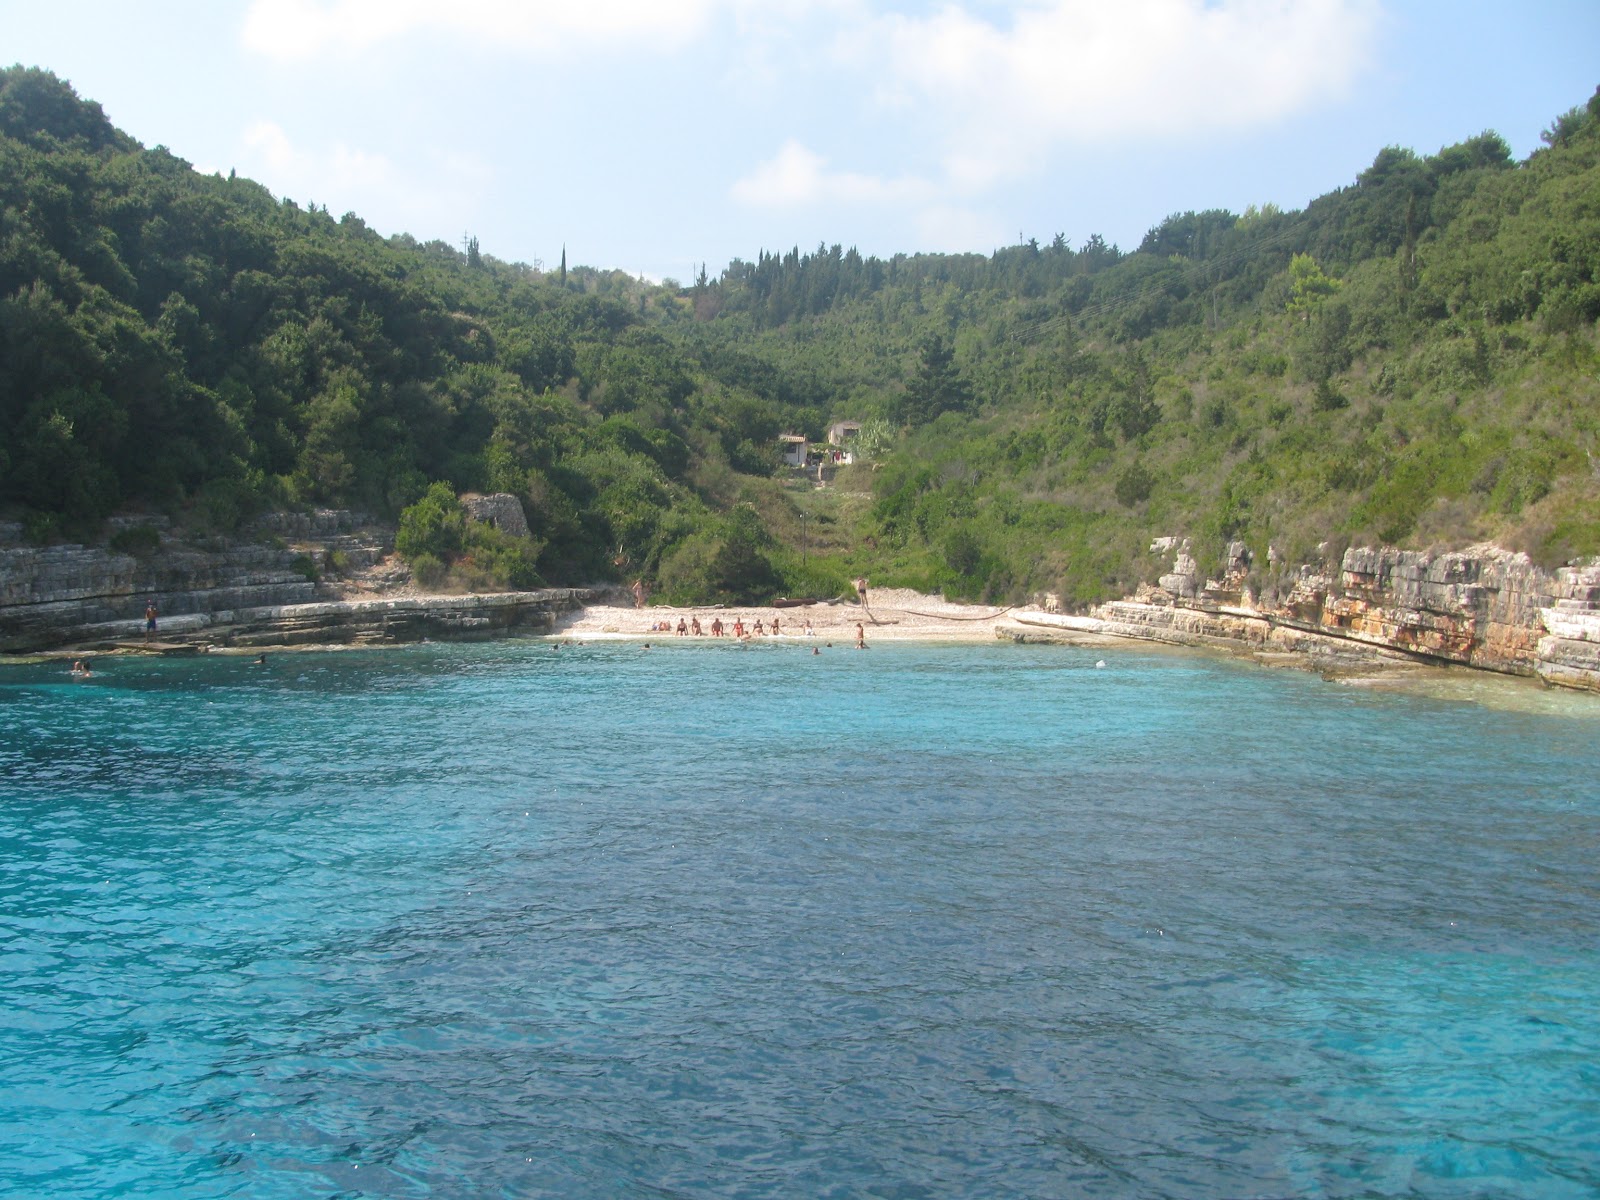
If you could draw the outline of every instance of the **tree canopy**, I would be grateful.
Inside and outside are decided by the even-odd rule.
[[[1242,537],[1287,559],[1358,536],[1419,545],[1497,538],[1550,562],[1600,551],[1596,342],[1600,295],[1600,96],[1553,119],[1542,148],[1520,163],[1491,131],[1428,155],[1387,146],[1354,181],[1304,208],[1173,213],[1128,253],[1098,238],[1030,240],[986,254],[868,256],[839,243],[756,254],[678,288],[565,262],[553,273],[499,260],[482,245],[379,236],[358,217],[276,197],[249,179],[201,174],[162,147],[143,148],[47,70],[0,71],[0,510],[38,537],[89,533],[116,511],[162,509],[201,529],[231,530],[265,507],[340,503],[394,519],[421,503],[436,536],[455,526],[444,494],[497,489],[521,496],[535,538],[516,553],[490,544],[445,553],[498,564],[498,575],[574,582],[643,575],[684,593],[822,592],[854,574],[994,598],[1047,588],[1084,601],[1122,590],[1153,567],[1144,550],[1151,536]],[[835,420],[864,422],[873,467],[848,468],[823,492],[777,468],[777,435],[820,437]]]

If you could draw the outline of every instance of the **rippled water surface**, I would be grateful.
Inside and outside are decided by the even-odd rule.
[[[894,1197],[1595,1196],[1600,1187],[1600,702],[1572,696],[1533,712],[1355,689],[1195,656],[1008,646],[835,648],[504,644],[269,658],[101,662],[95,679],[74,684],[54,665],[0,671],[0,1194],[47,1197]]]

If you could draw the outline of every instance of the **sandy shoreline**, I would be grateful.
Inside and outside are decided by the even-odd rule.
[[[859,623],[869,646],[877,643],[992,644],[997,640],[1040,642],[1103,648],[1111,665],[1116,651],[1217,655],[1278,669],[1291,668],[1319,673],[1329,683],[1355,688],[1391,690],[1503,710],[1600,719],[1600,707],[1591,695],[1547,686],[1538,680],[1467,667],[1406,660],[1374,653],[1353,660],[1329,662],[1326,656],[1215,644],[1178,644],[1170,640],[1056,626],[1057,618],[1024,625],[1023,618],[1040,613],[1035,606],[995,606],[957,603],[905,589],[873,589],[866,610],[851,601],[787,608],[755,606],[628,606],[594,603],[558,615],[548,631],[508,630],[500,637],[575,642],[665,642],[710,645],[733,645],[733,637],[713,638],[708,631],[715,616],[730,628],[737,618],[751,631],[758,619],[768,631],[775,616],[780,622],[782,644],[853,647]],[[87,657],[98,660],[155,653],[206,653],[236,657],[377,649],[373,643],[344,641],[228,646],[197,643],[147,647],[131,642],[116,647],[64,646],[22,655],[0,655],[0,665],[18,666]],[[660,623],[690,622],[697,616],[704,632],[700,638],[662,631]],[[459,596],[431,597],[414,593],[405,599],[460,601]]]
[[[710,622],[718,616],[729,629],[740,618],[749,632],[758,620],[767,631],[776,617],[783,637],[804,637],[808,620],[817,640],[853,644],[859,623],[869,644],[875,641],[989,642],[996,639],[996,629],[1014,611],[1011,607],[958,604],[905,589],[877,589],[870,591],[865,609],[852,601],[785,608],[734,605],[679,607],[656,605],[640,608],[595,604],[558,618],[551,636],[591,640],[613,638],[647,640],[678,636],[658,628],[664,620],[675,630],[679,619],[690,622],[699,617],[705,639],[710,639]]]
[[[784,609],[755,606],[627,606],[592,604],[558,618],[547,638],[580,641],[730,642],[709,636],[711,620],[719,615],[727,627],[741,617],[749,631],[758,618],[766,629],[777,616],[783,641],[808,641],[803,629],[809,619],[816,645],[853,646],[858,622],[869,646],[876,642],[976,644],[1023,636],[1029,640],[1128,651],[1213,655],[1273,668],[1313,671],[1335,686],[1388,690],[1454,702],[1467,702],[1505,711],[1600,717],[1591,697],[1548,687],[1536,680],[1457,666],[1407,661],[1374,653],[1331,673],[1328,663],[1311,654],[1252,651],[1241,647],[1182,645],[1160,640],[1023,625],[1016,618],[1040,611],[1035,607],[988,606],[956,603],[903,588],[871,590],[867,610],[847,601]],[[704,632],[700,638],[661,631],[660,622],[690,621],[698,615]]]

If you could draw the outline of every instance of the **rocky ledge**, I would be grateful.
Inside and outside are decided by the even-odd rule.
[[[157,647],[164,650],[238,647],[251,648],[341,644],[374,645],[422,641],[487,639],[519,632],[549,632],[560,614],[582,607],[594,594],[583,589],[546,589],[506,593],[311,602],[193,613],[162,620]],[[143,621],[120,621],[81,631],[74,644],[93,650],[143,647]]]
[[[409,572],[392,563],[393,530],[342,509],[270,515],[243,537],[194,540],[175,535],[161,517],[127,518],[114,523],[110,546],[25,546],[18,527],[0,525],[0,651],[17,653],[71,646],[94,649],[131,644],[193,649],[202,646],[276,646],[319,643],[384,643],[436,638],[475,638],[551,628],[557,615],[583,605],[590,593],[566,589],[463,596],[350,595],[356,578],[384,589],[409,582]],[[152,604],[159,614],[156,639],[145,640],[145,611]]]
[[[1343,554],[1336,574],[1323,567],[1302,566],[1284,596],[1265,599],[1252,592],[1250,556],[1241,544],[1230,545],[1223,580],[1202,580],[1185,541],[1163,538],[1151,549],[1177,551],[1176,562],[1157,587],[1142,587],[1134,599],[1104,604],[1085,617],[1021,614],[1016,619],[1026,627],[1080,635],[1110,635],[1263,654],[1293,654],[1311,666],[1335,668],[1380,660],[1454,663],[1514,675],[1535,676],[1556,685],[1600,692],[1600,561],[1544,572],[1525,556],[1487,545],[1449,553],[1406,552],[1390,548],[1351,548]]]

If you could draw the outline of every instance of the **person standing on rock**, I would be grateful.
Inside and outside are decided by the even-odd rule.
[[[152,598],[148,603],[145,614],[146,622],[145,641],[149,642],[157,630],[157,610]]]

